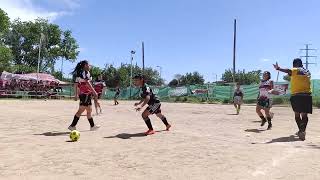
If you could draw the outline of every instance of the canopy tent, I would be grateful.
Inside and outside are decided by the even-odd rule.
[[[10,73],[3,71],[5,72],[2,72],[0,79],[4,81],[9,81],[13,79],[20,80],[31,80],[38,81],[36,80],[47,82],[55,82],[61,84],[61,85],[68,84],[68,83],[61,81],[57,79],[53,76],[49,74],[43,73],[38,73],[20,74],[16,74]]]

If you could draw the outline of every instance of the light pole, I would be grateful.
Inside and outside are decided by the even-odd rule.
[[[216,82],[215,80],[216,83],[217,81],[218,75],[214,73],[213,74],[215,77]]]
[[[64,58],[63,60],[64,57],[62,57],[61,68],[61,81],[63,81],[63,64]],[[65,44],[64,53],[64,54],[66,58],[66,46]]]
[[[155,66],[159,68],[159,72],[160,78],[162,78],[161,74],[162,76],[162,67],[160,66]]]
[[[41,53],[42,41],[43,37],[44,39],[44,34],[42,32],[43,28],[41,25],[41,30],[39,44],[38,59],[37,74],[37,82],[39,82],[39,78],[40,66]]]
[[[131,100],[132,89],[132,85],[133,71],[132,62],[133,64],[133,56],[135,53],[136,52],[132,50],[131,53],[131,67],[130,78],[131,76],[130,81],[130,98]]]

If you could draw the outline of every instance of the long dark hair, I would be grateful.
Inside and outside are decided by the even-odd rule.
[[[84,66],[88,64],[89,64],[87,60],[82,60],[84,61],[80,61],[76,66],[73,72],[72,73],[73,77],[73,81],[75,81],[76,78],[81,75],[82,71],[84,70]]]
[[[145,79],[144,75],[140,74],[136,74],[133,78],[134,79],[138,79],[143,81],[143,85],[145,85]]]

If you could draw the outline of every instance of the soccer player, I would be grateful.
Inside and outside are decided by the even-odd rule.
[[[117,99],[119,98],[120,92],[121,92],[119,87],[117,85],[116,92],[114,98],[114,105],[118,105],[119,103]]]
[[[97,115],[99,114],[98,109],[99,107],[100,113],[102,113],[102,109],[99,102],[98,103],[98,99],[101,99],[102,94],[103,96],[104,89],[106,86],[104,81],[103,80],[102,74],[98,76],[96,80],[93,84],[94,84],[94,89],[97,93],[98,95],[97,100],[95,97],[94,101],[96,113]]]
[[[240,88],[240,83],[237,83],[236,88],[234,92],[233,101],[234,99],[233,103],[234,101],[234,107],[236,108],[237,114],[239,114],[241,106],[241,105],[243,102],[243,96],[244,96],[243,92]]]
[[[92,131],[96,130],[101,126],[95,125],[95,124],[91,115],[92,111],[92,103],[91,101],[92,97],[92,93],[95,98],[97,98],[97,93],[92,86],[90,80],[91,82],[90,72],[89,74],[90,67],[88,61],[85,60],[78,63],[73,72],[73,75],[75,79],[74,88],[75,86],[75,100],[80,99],[80,104],[77,112],[75,115],[71,125],[67,128],[71,131],[76,130],[76,126],[81,115],[85,110],[87,113],[87,118],[90,124],[90,130]]]
[[[260,126],[264,126],[267,121],[268,123],[268,128],[266,129],[270,130],[272,127],[272,121],[271,123],[272,118],[272,114],[270,111],[270,110],[272,107],[272,101],[271,92],[273,91],[274,85],[272,80],[270,80],[271,78],[271,73],[267,71],[266,70],[263,74],[263,78],[260,83],[259,89],[259,93],[257,101],[256,109],[256,113],[258,114],[262,121]],[[264,110],[266,117],[265,117],[261,111],[262,110]]]
[[[136,105],[136,110],[139,111],[148,103],[148,107],[143,111],[142,116],[142,117],[146,124],[148,128],[148,131],[144,134],[148,135],[151,135],[155,133],[152,126],[149,116],[153,114],[157,114],[155,115],[162,120],[162,122],[166,125],[166,129],[168,132],[171,126],[167,121],[166,117],[161,113],[161,104],[159,100],[153,92],[151,88],[144,82],[144,77],[141,75],[137,75],[133,77],[134,83],[134,85],[141,88],[141,95],[140,93],[141,98],[142,98],[140,102],[134,104],[135,107]]]
[[[306,69],[303,66],[302,60],[298,58],[297,58],[293,60],[293,68],[291,69],[284,69],[279,67],[278,63],[274,64],[274,68],[279,71],[286,73],[291,77],[291,97],[290,99],[292,108],[295,114],[295,118],[299,131],[295,134],[298,135],[299,139],[303,141],[305,140],[307,124],[308,124],[308,114],[312,114],[312,98],[310,84],[311,86],[310,78],[311,80],[311,73]]]

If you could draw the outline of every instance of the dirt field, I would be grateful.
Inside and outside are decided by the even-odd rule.
[[[310,119],[306,142],[299,141],[293,134],[297,131],[292,112],[290,108],[278,107],[272,108],[275,114],[274,127],[271,131],[264,131],[266,127],[261,128],[253,106],[245,106],[239,116],[232,115],[235,109],[230,105],[208,105],[163,103],[163,111],[173,126],[171,132],[161,131],[166,127],[154,116],[152,117],[154,128],[160,131],[151,136],[144,136],[140,134],[146,130],[145,125],[139,114],[133,110],[132,102],[120,102],[119,107],[112,106],[112,102],[102,102],[104,111],[102,115],[94,117],[95,121],[102,126],[97,132],[89,132],[89,124],[84,116],[79,122],[78,129],[82,133],[79,142],[67,142],[69,133],[67,129],[78,106],[78,102],[70,101],[34,101],[0,100],[1,113],[0,118],[0,179],[28,179],[32,180],[43,179],[68,179],[141,180],[145,179],[168,180],[172,179],[217,180],[271,180],[275,179],[288,180],[320,180],[320,109],[315,110]]]

